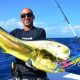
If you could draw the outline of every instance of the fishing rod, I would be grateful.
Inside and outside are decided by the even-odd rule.
[[[64,17],[70,28],[75,37],[77,37],[76,33],[75,32],[70,23],[68,19],[64,13],[61,7],[57,1],[58,0],[53,0],[55,1],[57,5]]]
[[[68,19],[64,13],[61,7],[57,1],[58,0],[54,0],[60,10],[64,17],[69,26],[71,30],[74,35],[77,42],[80,43],[76,34],[70,23]],[[76,47],[73,45],[74,50],[77,51]],[[73,42],[71,39],[69,40],[72,42]]]

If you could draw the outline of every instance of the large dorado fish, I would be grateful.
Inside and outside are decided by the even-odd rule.
[[[58,63],[62,62],[63,62],[63,61],[68,59],[70,54],[70,49],[66,46],[60,43],[54,41],[46,40],[29,41],[24,41],[16,38],[7,33],[5,30],[0,27],[0,46],[3,50],[5,53],[10,54],[23,61],[26,62],[29,60],[33,63],[31,64],[38,69],[42,70],[46,72],[52,72],[54,73],[59,72],[63,72],[64,70],[65,69],[58,65],[62,65]]]

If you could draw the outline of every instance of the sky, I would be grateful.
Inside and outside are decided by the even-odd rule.
[[[23,28],[23,26],[20,19],[20,13],[22,9],[26,7],[32,9],[34,13],[35,17],[34,24],[36,27],[40,27],[45,29],[46,30],[47,38],[63,37],[75,37],[75,36],[70,28],[70,27],[66,21],[63,15],[55,2],[55,0],[1,0],[0,3],[0,26],[4,28],[6,30],[10,32],[12,30],[16,28]],[[80,17],[80,0],[57,0],[63,11],[66,16],[67,17],[74,32],[77,36],[78,37],[80,37],[80,19],[79,21]]]

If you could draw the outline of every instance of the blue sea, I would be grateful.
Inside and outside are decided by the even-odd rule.
[[[8,54],[5,54],[5,53],[0,52],[0,80],[9,80],[11,78],[11,64],[12,62],[15,61],[15,58],[12,56]],[[52,38],[52,39],[50,38],[50,40],[54,40],[57,41],[66,45],[67,45],[70,49],[71,50],[71,55],[70,56],[73,56],[78,54],[80,54],[80,40],[78,38]],[[80,75],[80,67],[79,66],[75,65],[73,67],[70,67],[66,69],[66,73],[60,73],[59,75],[58,74],[51,74],[51,73],[48,73],[48,76],[49,76],[50,80],[56,79],[55,80],[73,80],[73,79],[64,79],[62,78],[60,79],[60,76],[68,73],[74,73]],[[1,51],[1,50],[0,50]],[[57,76],[58,75],[58,76]],[[57,77],[57,78],[56,78]]]

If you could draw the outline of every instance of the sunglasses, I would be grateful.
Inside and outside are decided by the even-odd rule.
[[[26,14],[21,14],[21,18],[25,18],[26,16],[29,17],[33,17],[33,13],[30,13]]]

